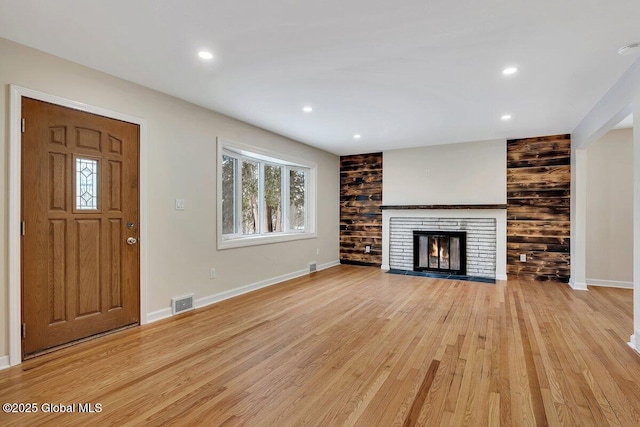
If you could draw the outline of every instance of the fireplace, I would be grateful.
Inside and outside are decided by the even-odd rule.
[[[414,271],[426,271],[459,275],[466,275],[466,232],[450,231],[431,231],[413,230]]]

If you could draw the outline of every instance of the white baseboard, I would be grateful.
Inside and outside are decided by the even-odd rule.
[[[630,347],[640,353],[640,331],[636,330],[634,334],[630,336],[630,341],[628,344]]]
[[[228,299],[289,280],[294,279],[309,274],[309,270],[305,269],[272,278],[267,279],[247,285],[194,300],[195,308],[201,308]],[[149,323],[170,317],[172,316],[171,306],[163,309],[152,312],[147,315],[147,323]],[[328,263],[317,265],[316,269],[319,271],[340,265],[339,259]]]
[[[508,280],[508,276],[506,274],[504,275],[496,275],[496,276],[495,280],[506,281]]]
[[[340,265],[340,261],[339,260],[335,260],[337,261],[334,261],[323,264],[317,266],[317,270],[319,271],[333,267]]]
[[[1,356],[0,359],[0,370],[2,370],[10,367],[10,360],[8,355],[6,356]]]
[[[634,287],[633,282],[619,281],[606,280],[600,279],[586,279],[588,286],[593,286],[610,287],[614,288],[633,289]]]
[[[588,290],[587,285],[586,283],[576,282],[572,277],[569,281],[569,286],[574,290],[581,290],[586,291]]]
[[[170,307],[162,309],[147,314],[147,323],[151,323],[160,320],[170,317],[171,317],[172,313],[171,307]]]
[[[389,265],[383,265],[385,264],[381,265],[381,270],[385,271],[389,271],[390,269]]]

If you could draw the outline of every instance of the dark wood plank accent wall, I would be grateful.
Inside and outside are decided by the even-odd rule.
[[[380,208],[382,204],[382,153],[373,153],[360,155],[342,156],[340,161],[340,262],[344,264],[352,264],[376,266],[380,266],[382,261],[382,212]],[[371,253],[364,253],[367,245],[371,246]]]
[[[570,135],[557,135],[543,137],[507,140],[507,272],[510,277],[534,280],[568,282],[570,275],[570,153]],[[526,254],[527,258],[526,262],[520,262],[520,254]]]

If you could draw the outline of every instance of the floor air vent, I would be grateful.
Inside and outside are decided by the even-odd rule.
[[[189,295],[185,296],[176,298],[172,298],[172,314],[176,314],[192,310],[194,309],[194,302],[193,295]]]
[[[313,273],[317,271],[317,265],[314,261],[314,263],[309,263],[309,273]]]

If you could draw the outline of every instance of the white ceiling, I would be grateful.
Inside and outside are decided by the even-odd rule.
[[[326,0],[322,1],[286,0],[55,0],[0,0],[0,36],[166,93],[337,154],[350,154],[387,149],[502,138],[514,138],[570,132],[640,55],[618,56],[617,48],[640,39],[640,0],[457,0]],[[206,64],[197,57],[199,49],[210,49],[216,57]],[[500,71],[508,65],[517,65],[520,72],[508,79]],[[506,112],[514,117],[507,123],[499,118]],[[301,112],[304,105],[314,106],[311,114]],[[356,132],[363,136],[359,141],[352,138]]]

